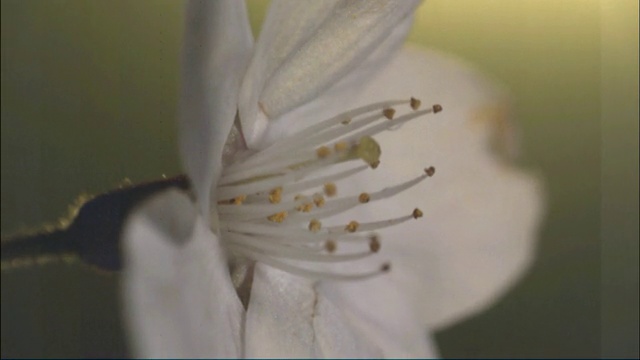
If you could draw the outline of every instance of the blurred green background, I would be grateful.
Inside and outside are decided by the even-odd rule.
[[[422,5],[410,40],[462,56],[506,83],[512,89],[524,144],[522,163],[546,175],[549,211],[541,233],[538,259],[532,270],[510,294],[486,312],[437,334],[442,353],[449,357],[638,357],[638,2],[634,0],[518,0],[431,0]],[[174,120],[176,111],[178,56],[181,36],[182,3],[173,1],[36,1],[2,0],[1,230],[4,235],[57,219],[80,192],[98,193],[115,187],[126,177],[135,182],[179,173]],[[2,297],[1,357],[109,357],[127,355],[120,319],[117,276],[97,273],[81,265],[56,264],[2,272]],[[252,23],[259,24],[264,14],[264,3],[251,2]]]

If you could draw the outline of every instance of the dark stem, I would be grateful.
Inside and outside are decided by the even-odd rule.
[[[50,231],[43,231],[32,234],[20,234],[2,239],[1,257],[3,269],[14,265],[27,264],[53,258],[77,257],[87,264],[97,267],[103,270],[116,271],[120,269],[122,265],[120,240],[122,229],[129,214],[139,203],[156,193],[171,188],[189,190],[190,185],[186,176],[181,175],[173,178],[162,179],[115,190],[96,196],[82,205],[75,217],[67,228]]]

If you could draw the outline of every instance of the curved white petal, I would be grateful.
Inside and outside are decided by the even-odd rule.
[[[288,358],[380,358],[385,353],[368,333],[366,327],[372,325],[362,323],[351,314],[346,313],[343,304],[328,298],[320,284],[270,267],[259,263],[255,268],[251,297],[247,313],[246,332],[246,353],[247,357]],[[387,324],[374,324],[378,326]]]
[[[227,0],[215,1],[192,0],[187,3],[182,61],[179,124],[180,134],[179,138],[182,162],[193,184],[202,214],[209,214],[209,201],[212,184],[220,174],[222,163],[222,150],[235,118],[237,106],[237,95],[243,73],[246,67],[253,40],[248,22],[244,1]]]
[[[325,319],[335,321],[333,328],[336,324],[348,323],[355,333],[367,339],[369,353],[376,351],[368,357],[379,358],[431,358],[438,357],[436,349],[429,336],[427,330],[422,321],[416,319],[411,300],[406,295],[403,288],[397,285],[389,274],[383,274],[378,277],[363,281],[349,282],[323,282],[318,290],[325,295],[325,302],[332,301],[334,307],[340,309],[341,319]],[[330,346],[322,347],[331,351],[337,349],[349,357],[363,357],[367,355],[360,349],[354,349],[348,352],[351,339],[343,335],[342,338],[334,338]],[[345,271],[357,271],[353,263],[343,267]],[[329,352],[327,357],[341,357],[339,352]],[[365,266],[360,269],[365,270]]]
[[[277,32],[288,26],[286,21],[281,22],[285,25],[269,27],[266,35],[260,38],[258,48],[271,48],[273,43],[277,44],[273,53],[257,52],[251,62],[254,71],[250,71],[244,81],[240,106],[240,111],[244,134],[250,147],[257,147],[266,128],[267,119],[276,119],[288,112],[314,99],[363,63],[390,35],[399,26],[410,16],[419,2],[415,1],[339,1],[335,6],[331,3],[316,5],[321,8],[319,17],[306,26],[297,26],[298,22],[293,22],[294,36],[287,37],[279,43],[275,42]],[[295,9],[304,15],[308,11],[315,11],[298,5]]]
[[[248,68],[242,83],[239,100],[239,113],[245,138],[252,145],[267,127],[266,118],[262,117],[258,118],[258,100],[266,82],[285,59],[305,43],[308,39],[324,21],[337,3],[337,0],[328,0],[308,2],[302,2],[298,0],[274,0],[271,4],[262,27]]]
[[[397,53],[401,47],[413,23],[413,16],[408,16],[388,35],[364,61],[311,101],[284,114],[280,117],[271,121],[267,130],[260,142],[260,147],[264,147],[296,131],[322,120],[327,119],[342,111],[352,108],[361,91],[375,78],[378,72],[382,70]]]
[[[508,127],[504,113],[506,99],[503,91],[477,72],[455,60],[437,53],[416,48],[406,48],[363,94],[362,103],[388,98],[419,97],[425,105],[440,103],[445,111],[408,124],[400,129],[375,136],[382,148],[381,164],[378,169],[338,185],[345,192],[370,191],[406,180],[420,174],[423,168],[432,165],[437,169],[435,176],[414,188],[390,199],[359,208],[350,214],[343,214],[341,222],[354,218],[379,220],[411,213],[414,207],[422,208],[425,218],[381,231],[383,256],[392,262],[391,278],[412,301],[423,322],[433,328],[447,325],[484,308],[499,296],[520,277],[532,260],[542,208],[541,193],[537,179],[508,165],[490,149],[493,139]]]
[[[226,262],[216,236],[212,234],[198,215],[191,201],[182,193],[175,190],[170,190],[156,196],[137,209],[127,222],[123,234],[123,252],[125,263],[122,277],[123,281],[125,318],[135,355],[143,358],[176,357],[237,357],[242,355],[241,323],[244,311],[231,283]]]
[[[250,358],[311,358],[317,352],[312,322],[316,301],[315,294],[310,281],[258,263],[255,268],[250,300],[246,316],[245,331],[245,342],[246,356]]]

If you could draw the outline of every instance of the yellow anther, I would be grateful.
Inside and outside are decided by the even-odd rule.
[[[321,223],[320,221],[316,219],[312,219],[309,223],[308,228],[311,232],[315,233],[321,230]]]
[[[300,194],[298,194],[294,196],[294,200],[296,201],[300,200],[304,198],[304,195]]]
[[[376,235],[372,235],[369,239],[369,247],[372,252],[376,253],[380,250],[381,246],[380,242],[377,236]]]
[[[322,146],[317,149],[316,150],[316,154],[318,157],[319,158],[324,158],[328,157],[331,153],[331,151],[329,147],[325,146]]]
[[[370,200],[370,195],[368,193],[364,193],[364,192],[359,195],[358,199],[360,203],[368,203]]]
[[[415,98],[411,97],[410,101],[410,105],[413,110],[418,110],[421,105],[421,101]]]
[[[316,194],[313,196],[313,200],[314,204],[318,207],[320,207],[324,206],[325,202],[325,201],[324,197],[320,194]]]
[[[356,232],[359,226],[359,223],[356,221],[352,221],[348,223],[345,228],[345,231],[352,233]]]
[[[331,240],[327,240],[325,243],[325,250],[330,253],[334,253],[336,251],[337,247],[337,245],[335,241]]]
[[[282,196],[282,187],[278,187],[276,188],[275,188],[269,192],[269,196],[268,198],[270,203],[275,204],[277,204],[281,202]]]
[[[289,214],[285,211],[284,211],[272,215],[267,218],[270,221],[278,223],[282,223],[286,218],[288,215]]]
[[[305,203],[296,207],[296,210],[300,212],[309,212],[311,211],[313,207],[313,203]]]
[[[246,200],[247,196],[245,195],[239,195],[229,201],[230,204],[239,205],[240,205]]]
[[[349,149],[349,144],[345,141],[340,141],[342,142],[337,142],[334,146],[335,151],[338,152],[343,152]]]
[[[387,109],[383,109],[382,113],[387,119],[392,120],[395,114],[395,109],[391,108],[385,108]]]
[[[416,208],[415,208],[412,213],[412,217],[413,215],[414,219],[417,219],[423,216],[423,212],[420,209]]]
[[[324,185],[324,192],[328,197],[332,197],[336,195],[337,193],[337,186],[333,183],[327,183],[325,184]]]
[[[431,167],[427,168],[424,169],[425,173],[430,177],[434,175],[435,173],[435,169],[432,165]]]

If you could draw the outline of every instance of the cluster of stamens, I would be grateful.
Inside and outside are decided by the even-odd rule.
[[[374,192],[339,197],[336,182],[348,178],[369,168],[376,169],[380,164],[380,146],[371,136],[396,127],[429,113],[437,113],[443,109],[438,105],[420,111],[420,101],[413,98],[409,100],[380,102],[351,110],[295,133],[263,150],[235,161],[224,169],[218,185],[216,215],[219,219],[220,233],[226,247],[232,254],[263,263],[297,275],[320,279],[363,279],[390,270],[390,263],[384,263],[368,272],[351,274],[321,271],[313,268],[313,263],[329,263],[350,261],[365,258],[379,251],[381,247],[380,239],[374,231],[422,217],[422,212],[417,208],[401,217],[370,222],[351,221],[347,223],[328,226],[322,224],[322,220],[362,205],[391,197],[434,175],[435,169],[428,167],[418,176],[405,182]],[[341,244],[362,244],[362,251],[340,252]],[[397,117],[395,106],[410,105],[407,113]]]

